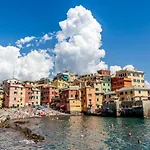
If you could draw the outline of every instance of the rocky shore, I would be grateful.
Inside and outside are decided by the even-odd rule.
[[[61,113],[57,111],[53,110],[49,108],[50,109],[44,109],[40,110],[35,108],[22,108],[18,109],[1,109],[0,112],[0,128],[8,128],[14,130],[12,131],[17,131],[21,133],[26,139],[34,141],[35,143],[44,141],[45,139],[42,135],[35,133],[29,128],[28,129],[29,124],[32,124],[32,118],[34,118],[46,116],[52,116],[69,115],[67,114]]]

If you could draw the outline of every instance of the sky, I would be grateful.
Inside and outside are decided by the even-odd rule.
[[[0,65],[1,79],[7,78],[14,75],[21,79],[36,79],[48,76],[50,71],[52,75],[56,72],[63,71],[66,69],[73,72],[81,74],[92,72],[98,69],[106,68],[107,69],[111,68],[112,72],[124,67],[132,68],[144,71],[146,80],[150,81],[150,63],[149,59],[150,55],[150,8],[149,10],[150,0],[126,0],[122,1],[118,0],[113,1],[111,0],[93,0],[95,1],[87,0],[57,0],[53,1],[47,0],[28,0],[24,1],[16,0],[1,0],[0,5],[0,16],[1,20],[0,27]]]

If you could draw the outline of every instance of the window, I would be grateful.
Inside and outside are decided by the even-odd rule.
[[[38,96],[36,96],[36,99],[38,99]]]
[[[140,83],[140,80],[137,80],[138,83]]]
[[[37,93],[38,95],[38,90]]]
[[[13,99],[16,100],[16,98]]]
[[[96,91],[99,91],[99,88],[96,88]]]
[[[105,86],[105,83],[103,83],[103,86]]]
[[[91,97],[92,95],[93,94],[89,94],[87,95]]]
[[[20,98],[20,101],[22,101],[22,98]]]
[[[24,93],[21,92],[20,94],[22,95]]]
[[[133,79],[133,82],[136,82],[136,79]]]
[[[131,76],[131,73],[128,73],[128,76]]]
[[[70,96],[73,97],[73,95]]]
[[[127,94],[127,92],[124,93]]]
[[[140,89],[139,91],[138,91],[140,95],[141,93]]]
[[[97,98],[97,103],[99,100],[99,98]]]
[[[144,83],[144,80],[141,80],[142,83]]]
[[[121,92],[120,95],[123,95],[123,92]]]
[[[23,90],[23,88],[20,89]]]
[[[14,94],[17,94],[17,92],[14,92]]]
[[[120,85],[122,85],[122,82],[120,82]]]
[[[133,91],[130,91],[131,94],[133,94]]]
[[[35,103],[38,104],[38,102]]]
[[[17,87],[15,87],[15,90],[17,90]]]

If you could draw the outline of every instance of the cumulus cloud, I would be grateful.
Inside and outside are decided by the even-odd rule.
[[[132,65],[125,65],[127,66],[123,67],[123,70],[131,70],[129,71],[134,70],[134,66]]]
[[[132,65],[127,65],[122,68],[123,67],[119,66],[115,65],[116,66],[110,66],[111,75],[112,74],[116,74],[116,71],[123,70],[131,70],[129,71],[134,70],[134,66]]]
[[[3,80],[8,78],[12,78],[14,73],[14,77],[15,77],[22,80],[35,80],[39,79],[43,77],[48,77],[50,73],[50,69],[54,68],[53,67],[53,61],[52,57],[48,54],[46,50],[38,50],[40,51],[34,50],[32,51],[27,54],[24,54],[24,55],[20,53],[20,49],[16,47],[12,46],[8,46],[6,47],[0,46],[0,54],[1,52],[0,59],[0,80]]]
[[[41,42],[45,43],[47,41],[52,39],[52,36],[48,35],[50,34],[46,34],[40,39],[40,43],[43,43]]]
[[[122,69],[120,66],[114,65],[116,66],[111,66],[110,68],[111,74],[116,74],[116,71],[118,71]]]
[[[97,21],[92,15],[91,11],[86,9],[82,6],[76,6],[75,8],[71,8],[67,13],[67,19],[63,21],[59,22],[59,23],[61,30],[57,32],[56,37],[58,41],[56,45],[55,46],[54,51],[56,55],[55,61],[56,67],[56,71],[62,71],[67,70],[71,72],[75,72],[81,74],[81,73],[96,72],[97,69],[103,69],[107,68],[107,65],[99,60],[105,56],[105,50],[101,49],[100,48],[102,44],[101,39],[101,34],[102,30],[101,26]]]
[[[16,41],[16,44],[18,48],[22,48],[24,44],[31,42],[34,38],[35,40],[35,37],[33,36],[30,37],[28,36],[24,38],[20,38],[22,39]]]
[[[146,81],[145,82],[145,87],[150,88],[150,82]]]

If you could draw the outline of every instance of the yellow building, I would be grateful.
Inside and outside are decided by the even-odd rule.
[[[54,82],[53,80],[51,84],[55,86],[57,86],[55,87],[59,89],[69,86],[69,83],[65,82],[67,81],[62,80],[54,80]]]
[[[149,88],[141,87],[136,87],[132,86],[134,87],[125,87],[118,90],[116,90],[116,94],[118,98],[119,96],[119,101],[135,101],[148,100],[150,95],[150,90]]]
[[[90,73],[92,74],[88,74],[82,75],[78,78],[82,81],[100,81],[101,80],[101,76],[103,76],[97,73]]]
[[[115,91],[112,91],[105,93],[103,99],[103,104],[106,103],[115,102],[113,101],[118,100],[118,98]]]
[[[67,87],[62,89],[60,93],[61,103],[65,106],[65,110],[68,112],[72,113],[76,112],[80,112],[82,111],[81,108],[81,91],[79,87],[80,86],[69,86]]]
[[[0,89],[0,108],[2,108],[4,99],[4,92],[1,86]]]
[[[117,71],[116,74],[117,77],[130,78],[132,81],[132,86],[144,87],[144,72],[135,70],[119,70],[121,71]]]

